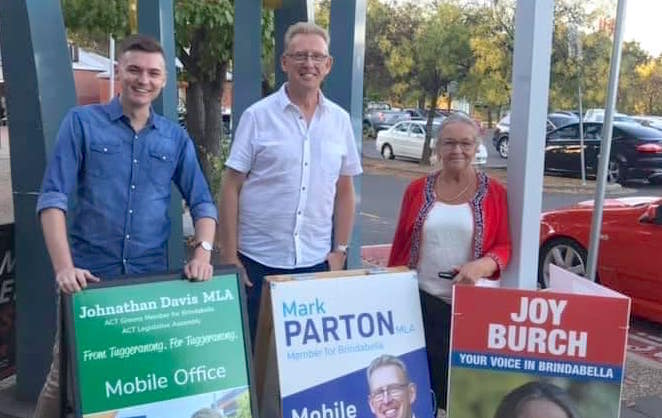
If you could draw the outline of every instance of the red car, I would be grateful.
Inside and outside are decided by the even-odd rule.
[[[631,297],[632,301],[632,313],[662,324],[662,199],[658,197],[631,197],[629,198],[607,199],[605,203],[598,260],[597,280],[603,285]],[[549,265],[552,263],[583,276],[585,272],[593,207],[593,201],[587,201],[568,208],[543,213],[541,220],[541,241],[538,278],[541,287],[546,287],[549,279]]]

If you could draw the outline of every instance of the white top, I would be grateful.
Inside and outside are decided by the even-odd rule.
[[[421,251],[417,270],[418,272],[419,287],[428,293],[450,303],[452,296],[452,280],[437,277],[439,272],[449,272],[455,267],[465,264],[472,259],[473,217],[471,209],[468,203],[457,205],[451,205],[440,202],[436,202],[430,211],[423,226]]]
[[[270,267],[281,268],[308,267],[324,261],[331,247],[332,220],[336,190],[336,183],[340,175],[354,176],[362,172],[360,161],[349,116],[347,112],[320,94],[317,108],[309,125],[298,107],[290,101],[283,85],[278,91],[250,106],[241,116],[226,166],[248,175],[239,195],[238,249],[242,254]]]

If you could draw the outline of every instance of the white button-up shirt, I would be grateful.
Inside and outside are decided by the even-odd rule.
[[[287,269],[311,266],[323,262],[331,247],[331,233],[337,181],[340,175],[353,176],[362,173],[360,161],[348,113],[320,93],[318,105],[309,126],[300,109],[290,101],[283,85],[278,91],[249,107],[241,116],[226,166],[247,175],[239,195],[238,250],[244,255],[267,266]]]

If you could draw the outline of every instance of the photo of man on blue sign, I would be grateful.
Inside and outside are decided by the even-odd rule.
[[[370,409],[376,418],[413,418],[412,406],[416,399],[416,384],[410,381],[405,364],[398,358],[394,356],[385,354],[374,359],[369,366],[366,373],[370,392],[368,401]]]

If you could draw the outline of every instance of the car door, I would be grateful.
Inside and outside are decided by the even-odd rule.
[[[420,124],[416,123],[411,123],[410,126],[409,134],[408,151],[410,152],[409,157],[414,158],[420,160],[422,156],[423,151],[423,147],[425,139],[425,132],[423,128]]]
[[[585,163],[586,173],[594,175],[597,173],[601,144],[603,124],[591,123],[584,123],[584,141]]]
[[[662,240],[662,222],[642,222],[639,218],[643,211],[637,211],[634,215],[624,217],[623,221],[609,217],[605,218],[601,239],[601,252],[599,260],[599,266],[613,271],[613,274],[604,273],[610,282],[605,284],[610,287],[634,298],[633,304],[641,303],[637,299],[662,306],[662,278],[660,274],[659,251],[659,244]]]
[[[391,132],[393,147],[394,154],[398,156],[406,156],[407,154],[408,141],[409,141],[408,133],[410,122],[399,122],[392,128],[390,132]]]
[[[579,131],[578,124],[571,124],[548,133],[545,150],[545,170],[551,171],[568,172],[580,172],[579,145]]]

